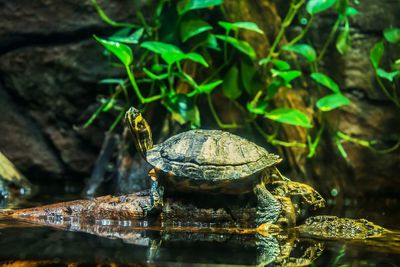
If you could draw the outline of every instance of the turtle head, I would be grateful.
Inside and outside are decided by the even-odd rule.
[[[141,113],[138,109],[132,107],[125,113],[125,121],[132,134],[134,139],[134,143],[137,149],[140,153],[145,160],[146,158],[146,152],[153,147],[152,133],[149,125],[143,117]]]

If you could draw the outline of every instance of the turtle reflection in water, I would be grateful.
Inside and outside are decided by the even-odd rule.
[[[320,256],[324,249],[324,245],[322,241],[312,240],[300,240],[293,236],[289,236],[285,234],[275,234],[264,236],[258,234],[250,235],[241,235],[206,233],[208,234],[192,233],[171,233],[162,233],[159,240],[152,239],[149,243],[147,258],[150,262],[158,263],[156,262],[172,261],[178,258],[180,262],[189,263],[194,260],[204,261],[212,255],[212,263],[217,262],[227,264],[243,265],[274,266],[308,266]],[[232,251],[236,252],[232,256]],[[193,260],[193,255],[197,256]]]
[[[273,223],[291,224],[296,220],[289,196],[294,194],[302,196],[303,200],[314,207],[321,207],[325,204],[323,198],[312,188],[304,184],[293,182],[282,175],[275,166],[281,161],[280,157],[269,152],[263,148],[245,139],[227,132],[216,130],[193,130],[181,133],[171,137],[161,144],[153,145],[151,129],[139,110],[132,107],[127,112],[125,118],[134,138],[136,148],[146,161],[154,167],[148,174],[154,180],[151,189],[151,206],[147,208],[147,212],[160,212],[163,205],[164,187],[169,192],[197,192],[213,194],[241,194],[254,192],[257,198],[257,207],[256,224]],[[265,187],[270,184],[274,184],[276,195],[271,194]]]
[[[126,243],[137,246],[129,250],[136,253],[129,253],[130,259],[122,259],[126,266],[128,262],[133,263],[131,256],[135,254],[134,261],[152,263],[156,265],[173,265],[176,261],[181,265],[222,263],[239,265],[278,266],[309,266],[314,260],[320,256],[324,249],[324,244],[322,240],[302,239],[294,228],[283,230],[277,225],[263,225],[257,228],[238,228],[213,226],[208,228],[202,223],[200,228],[197,224],[190,224],[164,227],[147,225],[147,223],[130,221],[106,221],[104,225],[98,224],[87,224],[79,220],[74,222],[65,220],[63,221],[53,221],[53,225],[58,229],[63,228],[67,230],[84,232],[111,239],[120,239]],[[118,257],[127,255],[116,253]],[[46,220],[46,226],[50,221]],[[116,255],[111,254],[111,258]]]

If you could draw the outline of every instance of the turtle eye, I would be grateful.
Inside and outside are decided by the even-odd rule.
[[[140,130],[144,128],[144,124],[141,122],[140,121],[137,125],[138,129],[140,129]]]

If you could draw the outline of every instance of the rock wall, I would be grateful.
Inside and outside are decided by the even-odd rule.
[[[59,178],[63,176],[76,176],[88,174],[99,151],[105,128],[100,121],[89,129],[75,129],[80,120],[87,119],[94,108],[89,105],[96,103],[96,96],[105,92],[105,88],[98,85],[98,79],[119,74],[102,57],[102,48],[92,38],[92,34],[105,35],[113,30],[100,19],[90,0],[69,0],[65,1],[45,0],[32,1],[22,0],[11,1],[0,0],[0,150],[24,173],[30,178]],[[134,7],[129,0],[99,2],[107,14],[116,21],[128,21],[134,13]]]

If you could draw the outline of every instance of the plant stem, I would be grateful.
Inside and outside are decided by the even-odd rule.
[[[365,147],[370,148],[371,146],[371,141],[368,141],[357,138],[352,137],[348,135],[343,132],[339,131],[337,131],[337,136],[343,140],[351,142],[359,145]]]
[[[223,129],[232,128],[242,128],[243,126],[244,125],[239,125],[235,123],[227,124],[223,123],[218,116],[218,115],[214,107],[212,102],[211,95],[209,94],[207,94],[207,98],[208,104],[210,108],[212,114],[219,127]]]
[[[318,62],[322,59],[325,54],[327,50],[327,49],[331,43],[337,31],[341,21],[342,20],[338,18],[335,23],[329,35],[327,40],[324,45],[317,59]]]
[[[164,96],[162,94],[153,96],[147,98],[143,97],[137,84],[134,76],[131,69],[130,70],[130,66],[126,65],[126,71],[127,73],[132,86],[137,96],[142,104],[149,103],[160,99]]]
[[[374,149],[376,148],[371,147],[372,150],[377,153],[384,154],[392,152],[396,150],[400,147],[400,140],[392,147],[380,150]]]
[[[375,76],[377,81],[383,92],[389,100],[391,100],[399,109],[400,107],[400,102],[388,92],[385,86],[380,78],[376,73],[376,70],[375,72]]]
[[[380,150],[373,147],[374,146],[371,145],[376,144],[377,141],[369,141],[357,138],[352,137],[348,135],[343,132],[339,131],[337,131],[337,136],[343,140],[348,141],[353,143],[370,149],[376,153],[385,154],[385,153],[389,153],[394,151],[400,147],[400,140],[398,140],[396,144],[393,146],[392,147]]]
[[[308,136],[309,138],[309,152],[307,156],[307,158],[311,158],[315,155],[316,151],[317,148],[320,141],[320,139],[325,127],[322,124],[322,127],[318,130],[317,135],[313,143],[309,134]]]
[[[108,133],[112,132],[121,120],[123,117],[125,113],[125,111],[127,108],[123,110],[122,110],[114,121],[110,127],[107,132],[110,132]]]
[[[308,31],[310,27],[311,26],[314,19],[314,16],[311,16],[306,26],[301,32],[301,33],[290,41],[287,45],[290,46],[295,44],[303,38],[304,36]]]
[[[97,0],[91,0],[92,4],[96,10],[102,20],[106,23],[114,27],[122,27],[135,28],[139,28],[139,26],[134,24],[119,22],[117,22],[108,17],[101,7],[99,5],[97,2]]]
[[[265,138],[267,142],[272,144],[273,145],[280,145],[286,147],[295,147],[306,148],[306,144],[295,141],[288,142],[275,139],[275,135],[271,135],[267,134],[255,121],[253,123],[257,131]]]
[[[281,25],[281,27],[269,51],[267,58],[271,58],[274,54],[276,49],[282,38],[286,29],[286,28],[290,26],[295,16],[300,8],[305,2],[305,0],[299,0],[296,4],[296,1],[292,1],[288,12]]]

